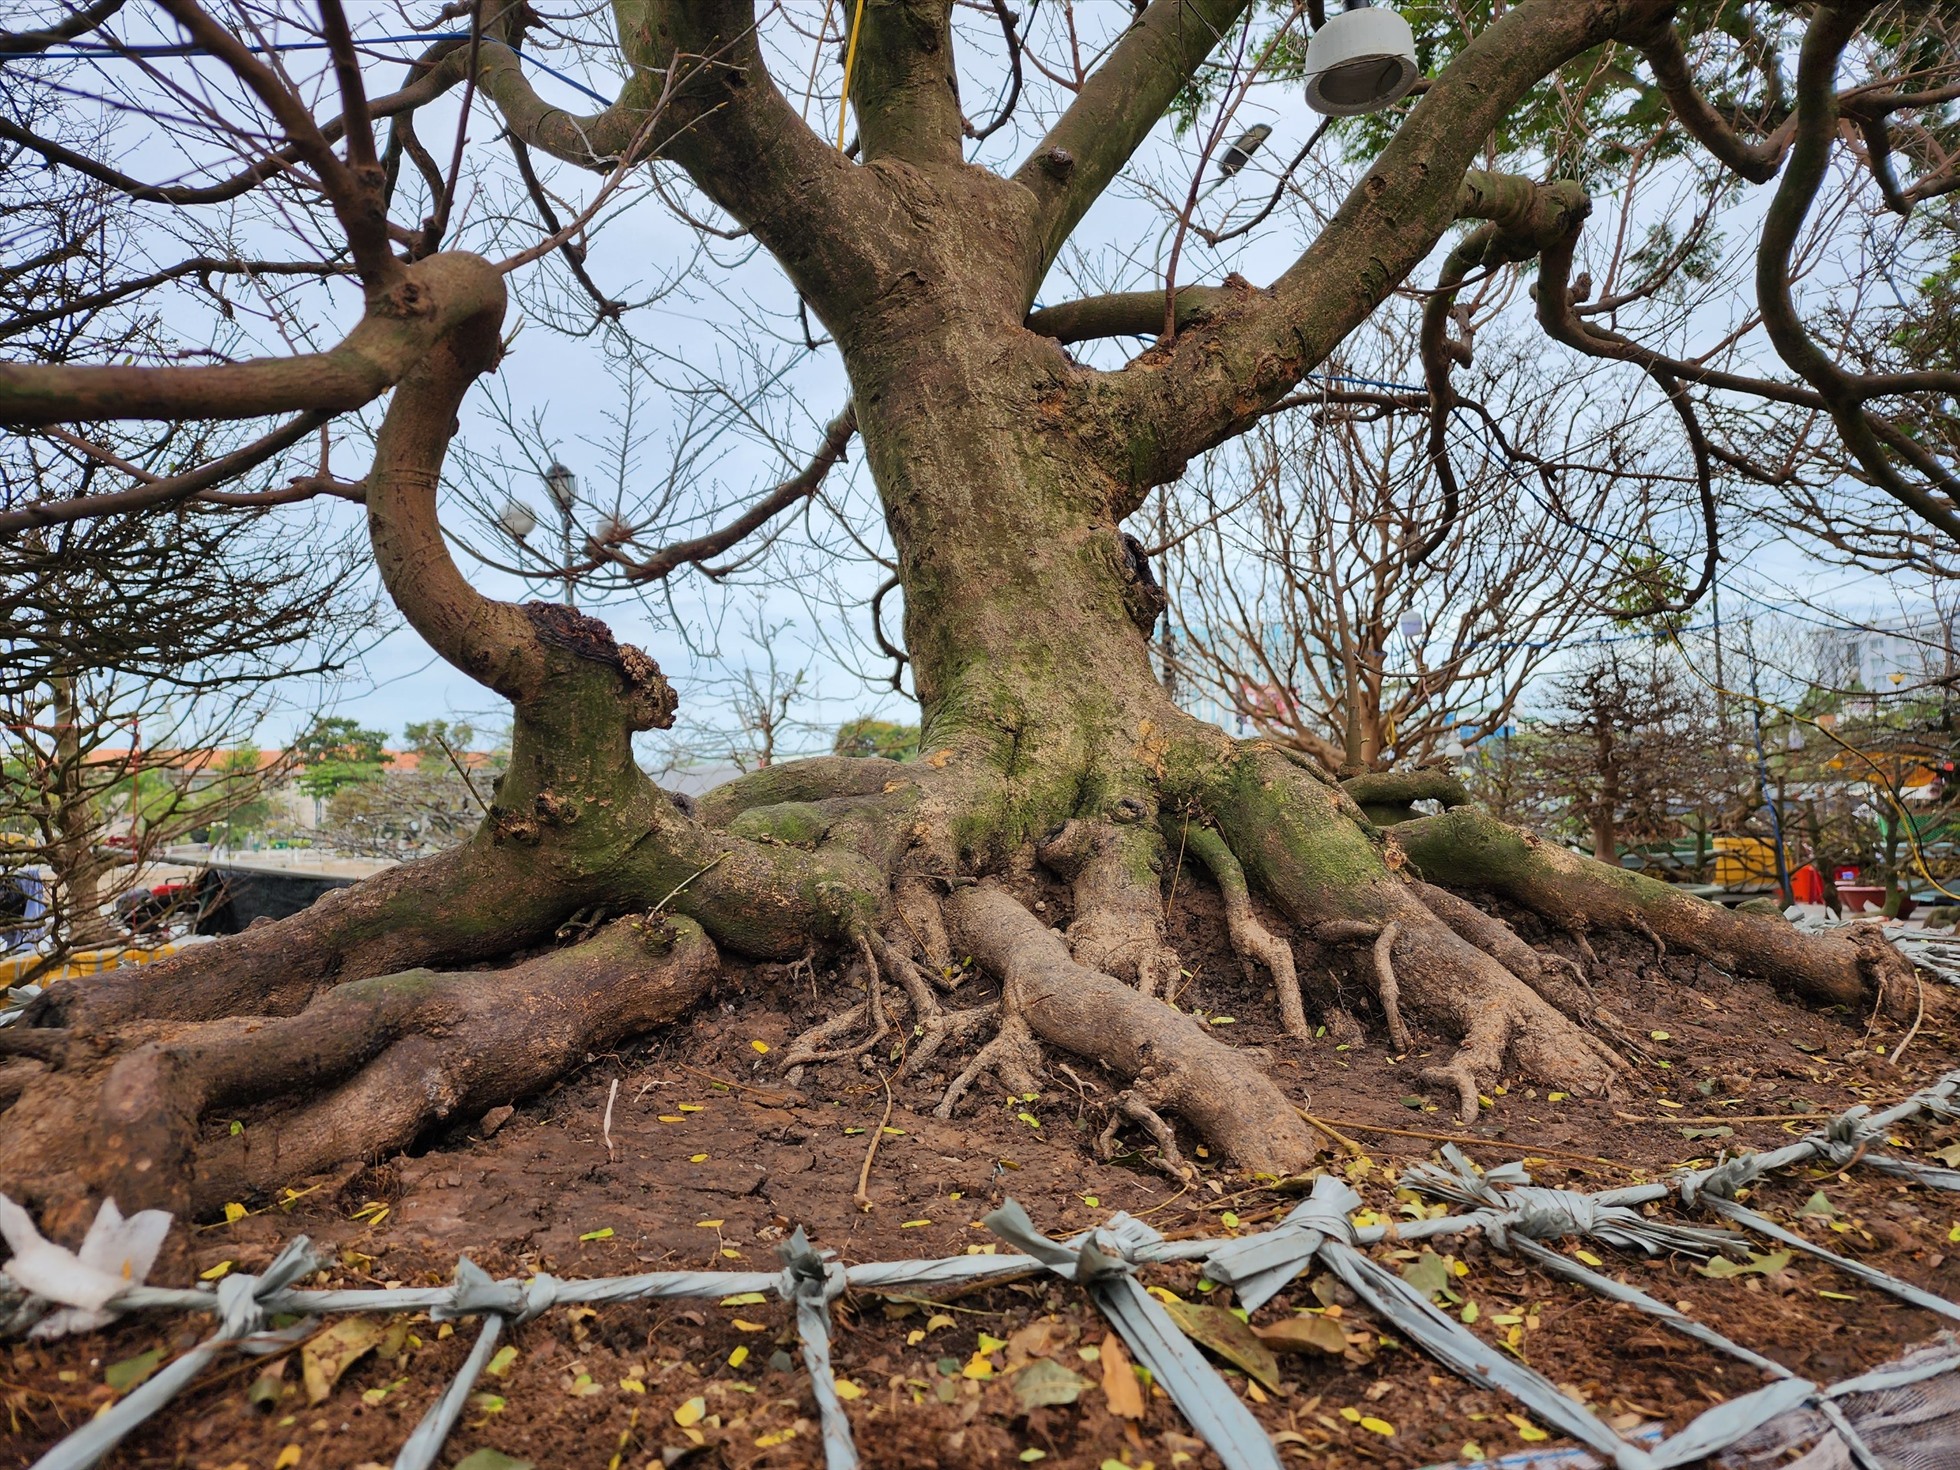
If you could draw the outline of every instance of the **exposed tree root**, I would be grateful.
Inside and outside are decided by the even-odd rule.
[[[1533,1080],[1582,1092],[1604,1092],[1624,1062],[1481,949],[1459,937],[1419,902],[1398,870],[1401,857],[1392,839],[1384,856],[1354,819],[1357,810],[1346,793],[1315,784],[1268,749],[1246,746],[1230,783],[1212,797],[1212,813],[1248,872],[1290,917],[1323,943],[1377,942],[1388,923],[1398,927],[1389,945],[1395,1008],[1463,1041],[1456,1059],[1431,1079],[1454,1090],[1468,1117],[1474,1117],[1477,1095],[1504,1075],[1508,1058]]]
[[[508,854],[485,840],[390,869],[351,887],[333,890],[300,914],[137,968],[108,971],[84,986],[52,986],[37,1007],[36,1024],[98,1029],[141,1018],[198,1021],[240,1014],[276,1015],[297,1013],[322,989],[344,979],[377,975],[424,964],[494,959],[542,941],[578,906],[578,897],[524,873]]]
[[[1399,933],[1399,926],[1391,921],[1382,928],[1372,947],[1372,959],[1377,985],[1377,991],[1392,1044],[1397,1052],[1405,1054],[1412,1049],[1412,1041],[1400,1013],[1400,988],[1394,971],[1392,957],[1393,945]]]
[[[75,1071],[31,1093],[8,1116],[10,1146],[0,1170],[0,1188],[57,1205],[108,1194],[129,1205],[200,1213],[341,1163],[405,1148],[428,1127],[510,1102],[554,1081],[586,1054],[677,1017],[706,991],[718,969],[715,948],[693,921],[655,916],[618,920],[590,939],[497,972],[408,971],[335,986],[300,1013],[285,1017],[237,1017],[180,1028],[126,1053],[106,1070]],[[50,1183],[65,1186],[73,1201],[54,1198]],[[246,1124],[234,1133],[224,1121],[239,1116]],[[76,1127],[78,1117],[96,1119],[94,1130]]]
[[[1663,883],[1583,857],[1499,822],[1477,808],[1465,807],[1397,826],[1392,837],[1430,880],[1497,892],[1560,923],[1582,914],[1590,927],[1616,927],[1646,933],[1664,950],[1669,946],[1695,954],[1728,971],[1764,978],[1786,985],[1809,1000],[1860,1011],[1876,1002],[1887,1014],[1906,1021],[1912,1017],[1916,991],[1910,963],[1880,937],[1855,925],[1842,933],[1805,934],[1778,917],[1742,913],[1697,899]]]
[[[867,999],[844,1012],[805,1031],[791,1042],[781,1063],[791,1084],[799,1086],[804,1066],[829,1061],[853,1059],[867,1053],[890,1033],[892,1028],[884,1002],[883,979],[869,942],[860,940],[860,963],[855,971],[863,976]],[[850,1045],[833,1048],[827,1045],[838,1036],[846,1035],[868,1020],[871,1032]]]
[[[1161,889],[1163,850],[1159,829],[1136,802],[1118,802],[1119,822],[1072,819],[1042,840],[1036,852],[1042,862],[1071,883],[1075,917],[1068,930],[1069,949],[1078,963],[1087,969],[1133,982],[1144,996],[1173,995],[1181,972],[1181,960],[1165,941]]]
[[[1576,1019],[1603,1018],[1598,997],[1579,966],[1563,957],[1542,953],[1520,938],[1510,926],[1455,894],[1431,884],[1418,882],[1412,887],[1420,902],[1462,938],[1493,957],[1560,1012]]]
[[[1288,1035],[1303,1040],[1311,1038],[1291,946],[1266,928],[1254,912],[1243,869],[1222,837],[1208,827],[1194,822],[1180,829],[1179,836],[1212,874],[1222,898],[1230,941],[1241,958],[1264,965],[1273,978],[1282,1027]]]
[[[1007,1091],[1017,1096],[1039,1090],[1038,1078],[1041,1070],[1040,1048],[1026,1021],[1017,1013],[1009,1011],[1003,1015],[996,1035],[976,1053],[969,1063],[951,1082],[934,1111],[941,1119],[950,1119],[961,1100],[982,1075],[992,1072]]]
[[[950,934],[1002,982],[1004,1014],[1024,1023],[1033,1037],[1106,1065],[1126,1079],[1150,1078],[1149,1104],[1184,1116],[1213,1148],[1250,1170],[1284,1177],[1304,1170],[1321,1148],[1280,1090],[1246,1054],[1223,1043],[1189,1017],[1073,960],[1063,942],[1016,900],[994,884],[984,883],[956,891],[945,903]]]

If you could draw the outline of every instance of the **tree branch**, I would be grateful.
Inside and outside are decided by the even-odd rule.
[[[1697,89],[1682,41],[1674,26],[1671,7],[1647,27],[1624,30],[1621,35],[1639,50],[1654,72],[1662,93],[1682,126],[1729,169],[1750,182],[1765,183],[1775,176],[1794,136],[1794,119],[1788,119],[1761,143],[1745,142]]]
[[[410,624],[448,663],[514,702],[535,694],[545,674],[542,646],[530,620],[518,606],[485,597],[468,584],[450,556],[437,515],[436,492],[461,399],[478,377],[494,366],[501,351],[499,333],[506,301],[503,279],[490,265],[474,257],[434,257],[469,261],[471,296],[477,308],[405,374],[377,433],[373,464],[366,479],[369,528],[377,565],[388,593]]]
[[[1814,387],[1829,410],[1848,449],[1877,484],[1926,521],[1960,541],[1960,513],[1901,474],[1886,455],[1864,405],[1874,395],[1926,388],[1953,393],[1960,384],[1960,374],[1932,372],[1857,375],[1846,371],[1818,346],[1803,326],[1791,291],[1791,260],[1798,237],[1826,173],[1838,129],[1838,99],[1833,85],[1838,59],[1857,31],[1865,6],[1845,11],[1822,9],[1808,28],[1800,55],[1796,85],[1795,136],[1786,169],[1764,219],[1757,252],[1756,291],[1765,329],[1780,357]]]
[[[302,157],[297,145],[289,144],[226,180],[210,185],[152,185],[23,128],[0,116],[0,138],[24,147],[45,159],[106,184],[138,201],[183,206],[220,202],[236,198],[274,176],[289,174]],[[427,69],[416,80],[395,93],[368,103],[370,119],[388,118],[415,109],[436,98],[464,77],[462,42],[438,42],[414,66]],[[331,143],[345,134],[344,120],[337,117],[318,125],[319,136]]]
[[[121,10],[127,0],[94,0],[94,2],[52,26],[38,30],[18,32],[0,32],[0,56],[21,56],[33,54],[73,40],[98,28]]]
[[[476,274],[485,267],[477,257],[443,253],[404,269],[404,298],[412,304],[400,312],[369,312],[341,344],[326,352],[214,366],[83,366],[0,363],[0,423],[23,427],[73,422],[143,419],[238,419],[292,412],[339,413],[361,407],[395,385],[434,343],[483,309]]]
[[[727,551],[786,509],[806,499],[817,490],[832,467],[841,460],[856,429],[855,409],[848,407],[830,423],[822,443],[801,472],[761,496],[748,510],[725,526],[699,537],[671,544],[642,561],[630,561],[614,553],[608,553],[626,567],[627,581],[639,584],[663,579],[683,565],[694,564]]]
[[[1249,0],[1152,0],[1013,176],[1037,201],[1026,289],[1028,302],[1069,235],[1170,107],[1182,89],[1249,6]]]
[[[849,101],[857,116],[862,160],[890,157],[921,165],[955,165],[961,160],[965,121],[958,101],[951,22],[952,0],[891,0],[866,7]]]
[[[618,101],[600,113],[580,118],[543,102],[523,76],[502,19],[492,25],[481,46],[478,85],[499,109],[510,132],[529,145],[578,166],[608,171],[639,140],[637,157],[666,157],[680,164],[704,193],[753,231],[827,323],[884,287],[878,247],[894,208],[880,186],[812,132],[771,79],[760,50],[751,7],[733,0],[633,0],[619,9],[621,45],[633,69]]]
[[[187,473],[166,478],[151,478],[125,491],[32,503],[17,510],[0,512],[0,537],[39,527],[70,523],[89,518],[151,509],[204,492],[248,471],[303,439],[334,417],[326,411],[300,414],[284,426],[235,451]],[[247,497],[251,504],[267,503],[263,497]]]

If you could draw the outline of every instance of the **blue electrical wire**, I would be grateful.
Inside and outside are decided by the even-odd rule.
[[[194,44],[123,45],[114,43],[77,42],[61,48],[53,48],[17,57],[0,57],[0,64],[49,58],[99,60],[130,58],[196,58],[206,53]],[[468,41],[472,33],[455,31],[356,39],[357,50],[383,45],[410,44],[420,45],[443,40]],[[533,68],[565,84],[606,108],[613,101],[571,76],[519,51],[514,52]],[[318,40],[253,46],[247,48],[265,55],[325,49],[327,42]]]

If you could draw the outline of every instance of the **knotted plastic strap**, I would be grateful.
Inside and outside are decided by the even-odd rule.
[[[1332,1239],[1353,1245],[1355,1238],[1349,1214],[1363,1204],[1359,1195],[1340,1178],[1324,1174],[1314,1181],[1312,1192],[1279,1223],[1263,1234],[1222,1242],[1205,1260],[1203,1270],[1207,1279],[1233,1286],[1241,1306],[1250,1312],[1264,1305],[1308,1266],[1325,1241]]]
[[[1280,1470],[1279,1455],[1262,1427],[1222,1378],[1208,1364],[1163,1308],[1133,1277],[1137,1252],[1162,1239],[1154,1229],[1124,1213],[1067,1245],[1039,1233],[1019,1202],[1009,1199],[981,1220],[988,1229],[1065,1279],[1081,1284],[1136,1358],[1153,1375],[1201,1437],[1209,1443],[1228,1470]]]
[[[1521,1163],[1512,1162],[1481,1174],[1454,1144],[1447,1144],[1442,1151],[1448,1168],[1423,1161],[1407,1168],[1400,1183],[1432,1196],[1485,1206],[1477,1221],[1500,1249],[1506,1249],[1510,1232],[1538,1240],[1555,1240],[1571,1235],[1587,1236],[1619,1249],[1639,1250],[1646,1253],[1679,1252],[1704,1257],[1743,1249],[1737,1235],[1650,1219],[1635,1210],[1577,1191],[1533,1185]]]
[[[431,1320],[450,1321],[472,1316],[498,1316],[520,1325],[534,1320],[559,1302],[560,1291],[568,1285],[543,1272],[524,1282],[494,1279],[466,1257],[459,1259],[454,1284],[445,1301],[430,1308]]]
[[[159,1371],[104,1412],[61,1441],[35,1463],[34,1470],[87,1470],[177,1395],[225,1348],[261,1353],[284,1348],[311,1330],[309,1322],[273,1335],[264,1331],[268,1301],[323,1264],[305,1236],[296,1237],[284,1247],[262,1275],[237,1274],[221,1279],[215,1292],[219,1328],[213,1336]]]
[[[1860,1105],[1830,1119],[1824,1129],[1806,1136],[1819,1155],[1839,1170],[1856,1161],[1882,1172],[1940,1188],[1960,1191],[1960,1171],[1933,1166],[1873,1150],[1884,1143],[1888,1125],[1869,1116],[1868,1106]],[[1923,1093],[1912,1099],[1919,1106],[1945,1112],[1943,1104]]]
[[[848,1420],[837,1393],[829,1353],[829,1305],[846,1287],[843,1267],[826,1261],[812,1246],[800,1225],[791,1238],[777,1249],[786,1266],[777,1283],[780,1294],[794,1305],[802,1352],[819,1411],[826,1470],[857,1470],[859,1463]]]

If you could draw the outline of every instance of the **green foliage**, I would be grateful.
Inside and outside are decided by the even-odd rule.
[[[342,717],[318,717],[308,730],[296,739],[291,748],[293,754],[302,766],[309,767],[333,762],[356,765],[379,764],[382,760],[387,737],[385,732],[361,727],[354,720]]]
[[[459,754],[469,749],[478,732],[468,721],[432,720],[408,723],[404,728],[405,748],[426,757],[445,759],[445,750]]]
[[[317,798],[331,798],[345,787],[378,778],[384,757],[385,732],[361,727],[353,720],[342,717],[321,717],[292,744],[292,753],[301,768],[296,783],[305,794]]]
[[[866,716],[860,716],[845,722],[839,727],[833,745],[833,752],[838,755],[857,757],[880,757],[896,760],[906,760],[918,754],[919,727]]]
[[[1685,569],[1673,558],[1657,550],[1623,553],[1620,574],[1608,589],[1605,601],[1617,622],[1648,628],[1658,637],[1680,625],[1680,614],[1650,612],[1657,606],[1679,604],[1689,586]]]

